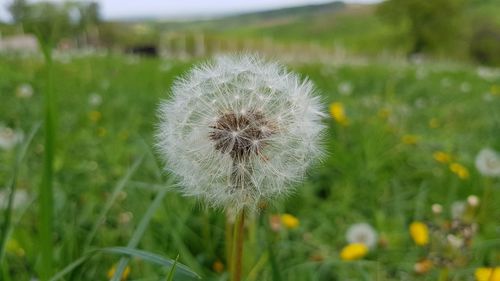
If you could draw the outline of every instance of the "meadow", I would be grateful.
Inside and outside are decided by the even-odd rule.
[[[247,280],[438,280],[474,280],[477,268],[498,266],[500,260],[500,179],[482,176],[475,167],[475,158],[480,150],[487,147],[500,151],[500,70],[459,63],[374,62],[360,64],[312,63],[287,66],[316,84],[329,115],[324,121],[328,128],[325,138],[326,158],[311,169],[304,183],[297,185],[293,195],[272,205],[264,206],[260,216],[249,219],[246,226],[244,272]],[[207,208],[203,203],[180,196],[153,148],[157,106],[161,99],[167,99],[173,80],[192,66],[197,60],[150,59],[116,54],[88,54],[56,57],[54,90],[57,106],[54,193],[54,258],[57,273],[73,262],[89,257],[63,273],[60,280],[108,280],[110,271],[120,261],[120,248],[89,253],[95,249],[130,246],[142,250],[128,261],[127,280],[166,280],[170,267],[152,263],[145,253],[153,253],[182,263],[206,280],[227,280],[226,220],[223,212]],[[5,209],[6,188],[12,177],[16,161],[22,156],[19,167],[12,218],[3,260],[1,280],[35,280],[40,268],[38,233],[38,187],[41,181],[43,152],[42,107],[44,83],[43,60],[35,58],[3,55],[0,59],[0,125],[23,135],[17,146],[0,150],[1,210]],[[376,244],[362,257],[351,260],[341,256],[348,228],[355,223],[369,223],[377,233]],[[442,236],[449,240],[450,225],[457,220],[474,229],[473,237],[463,242],[457,249],[441,249]],[[410,224],[417,221],[429,224],[430,242],[419,244],[409,233]],[[174,280],[197,280],[176,267]],[[457,203],[466,201],[463,213],[456,215]]]

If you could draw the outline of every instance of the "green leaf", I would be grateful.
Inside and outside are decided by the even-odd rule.
[[[114,247],[110,248],[105,248],[100,250],[108,253],[121,254],[136,257],[149,262],[164,266],[171,267],[176,264],[175,260],[165,258],[157,254],[145,251],[132,248],[122,247]],[[182,264],[177,263],[176,267],[177,266],[179,273],[183,273],[187,275],[201,279],[201,278],[198,274],[194,272],[188,267]]]

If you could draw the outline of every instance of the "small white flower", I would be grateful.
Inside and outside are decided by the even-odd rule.
[[[361,243],[365,245],[370,248],[375,248],[377,241],[377,233],[372,226],[366,223],[358,223],[350,226],[346,233],[346,239],[348,243]]]
[[[442,209],[443,209],[442,205],[435,203],[437,204],[433,204],[431,208],[432,208],[432,212],[437,215],[442,213]]]
[[[476,195],[471,195],[467,197],[467,201],[468,203],[471,207],[475,207],[479,206],[480,200]]]
[[[495,151],[489,148],[483,148],[478,154],[476,158],[475,163],[477,169],[482,175],[490,177],[500,177],[500,155]]]
[[[34,92],[33,88],[30,84],[26,83],[22,83],[24,84],[19,85],[16,90],[16,96],[19,98],[26,98],[24,99],[30,98],[32,97]]]
[[[464,240],[461,238],[451,234],[448,234],[447,237],[448,242],[452,247],[457,249],[462,247],[464,244]]]
[[[460,84],[460,90],[464,93],[468,93],[470,91],[470,87],[471,88],[469,83],[465,82],[464,82]]]
[[[338,85],[338,91],[343,95],[350,95],[352,92],[352,86],[350,82],[343,82]]]
[[[451,86],[452,84],[451,80],[448,78],[442,78],[440,82],[442,87],[447,88]]]
[[[91,93],[89,96],[89,97],[88,101],[91,106],[96,107],[100,105],[101,105],[102,101],[102,96],[96,93]]]
[[[183,78],[176,81],[173,86],[171,99],[161,104],[159,111],[160,122],[156,137],[158,150],[167,161],[167,170],[171,171],[180,181],[181,190],[186,195],[206,199],[211,206],[228,208],[235,212],[243,209],[256,210],[259,202],[288,194],[292,191],[291,185],[301,180],[310,164],[322,155],[320,136],[324,128],[320,121],[325,115],[312,83],[308,81],[301,81],[297,75],[289,72],[283,67],[275,63],[267,63],[256,57],[250,56],[224,56],[216,58],[213,62],[195,67]]]
[[[8,127],[3,127],[5,126],[0,125],[0,149],[9,150],[13,148],[16,144],[22,141],[23,137],[23,136],[22,132],[18,131],[16,131]]]
[[[466,210],[466,203],[462,201],[457,201],[451,204],[451,214],[453,219],[460,219],[464,214]]]

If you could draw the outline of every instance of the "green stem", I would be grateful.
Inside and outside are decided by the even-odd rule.
[[[244,225],[245,215],[243,209],[238,215],[236,221],[234,225],[234,231],[232,248],[231,271],[231,281],[241,281],[242,269],[243,250],[244,232]]]
[[[227,217],[226,216],[225,231],[225,242],[226,248],[225,246],[226,254],[226,264],[227,268],[232,269],[231,257],[232,253],[232,242],[233,238],[232,228],[232,224],[229,218]]]
[[[479,217],[479,223],[480,223],[484,222],[487,218],[489,213],[488,213],[490,198],[492,195],[492,183],[490,179],[486,178],[484,182],[483,193],[483,195],[481,199],[480,207],[481,209]]]
[[[55,103],[53,93],[53,73],[52,52],[50,46],[44,46],[43,50],[46,66],[47,75],[46,80],[46,88],[44,100],[44,130],[45,136],[44,140],[45,150],[42,181],[40,186],[39,195],[40,200],[39,205],[40,218],[39,222],[41,258],[40,280],[44,281],[48,280],[52,274],[53,266],[53,243],[52,239],[53,223],[53,176],[54,170],[53,166],[55,149],[54,145],[55,139]]]
[[[445,267],[441,269],[440,272],[438,281],[448,281],[449,271],[449,269]]]

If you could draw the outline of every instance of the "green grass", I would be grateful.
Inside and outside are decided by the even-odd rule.
[[[484,79],[478,76],[475,67],[464,65],[426,64],[418,66],[370,63],[362,66],[310,64],[290,66],[316,83],[326,105],[333,101],[343,102],[350,122],[348,127],[341,127],[331,119],[325,120],[328,130],[326,137],[327,158],[311,170],[306,181],[298,186],[295,194],[264,211],[261,217],[248,219],[243,272],[253,272],[248,280],[436,280],[440,270],[434,269],[422,277],[413,273],[413,267],[425,251],[414,245],[408,234],[408,224],[414,220],[432,221],[431,206],[437,202],[444,206],[444,217],[448,217],[451,203],[476,193],[484,203],[485,216],[479,219],[479,232],[474,238],[469,262],[462,267],[450,270],[454,280],[471,280],[475,267],[499,264],[500,244],[498,237],[500,210],[500,180],[483,178],[474,168],[474,158],[480,149],[487,146],[500,150],[500,98],[497,94],[500,78]],[[91,255],[66,273],[61,280],[106,280],[108,270],[120,261],[120,254],[125,254],[131,269],[129,280],[166,280],[172,272],[170,266],[179,255],[173,280],[193,280],[181,274],[181,265],[187,266],[206,280],[227,280],[228,272],[216,273],[211,266],[219,259],[225,264],[225,217],[222,212],[207,209],[191,198],[185,198],[174,192],[165,192],[169,180],[152,150],[156,107],[161,99],[167,98],[173,79],[187,70],[194,62],[165,61],[114,56],[73,57],[66,64],[56,60],[54,67],[54,91],[59,109],[54,167],[53,242],[54,271],[59,272],[95,249],[114,249],[112,254]],[[40,261],[37,227],[39,214],[37,189],[42,179],[44,147],[43,134],[36,134],[18,171],[16,190],[26,190],[32,198],[26,205],[13,210],[5,257],[2,266],[3,280],[28,280],[37,274]],[[0,57],[0,122],[28,133],[43,117],[42,105],[45,76],[41,59]],[[346,245],[345,232],[350,224],[369,221],[385,241],[359,262],[340,261],[339,252]],[[438,150],[449,152],[470,171],[470,179],[461,181],[446,165],[436,163],[431,154]],[[299,228],[276,233],[269,230],[268,221],[271,214],[291,213],[300,220]],[[5,191],[11,179],[16,150],[0,151],[0,187]],[[35,94],[30,100],[15,97],[16,86],[26,82],[34,86]],[[401,137],[410,134],[420,136],[416,145],[402,144]],[[88,104],[91,93],[102,95],[102,104],[97,106]],[[349,83],[353,91],[348,95],[339,93],[339,85]],[[487,185],[492,188],[488,198],[482,198]],[[159,264],[149,262],[147,252],[160,255],[151,257]],[[429,121],[434,118],[437,122],[437,128],[429,128]],[[165,63],[172,66],[169,71],[159,71]]]

